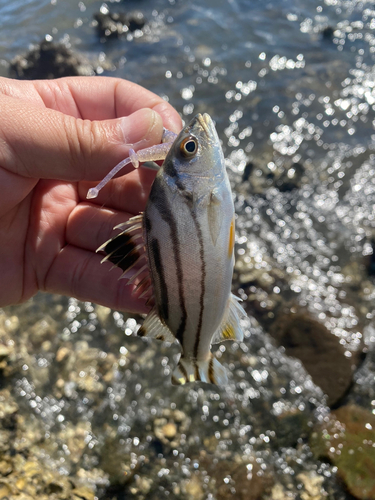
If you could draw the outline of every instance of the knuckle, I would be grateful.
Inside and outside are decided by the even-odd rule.
[[[65,119],[65,129],[69,159],[72,166],[77,168],[77,172],[81,173],[80,178],[85,179],[88,166],[92,160],[96,157],[100,149],[100,139],[101,135],[99,123],[88,120],[76,119]]]

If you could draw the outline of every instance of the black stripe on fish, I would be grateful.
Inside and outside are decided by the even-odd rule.
[[[199,246],[199,253],[201,264],[201,273],[200,292],[200,296],[199,301],[200,307],[198,323],[195,339],[194,350],[194,357],[198,359],[198,353],[201,335],[202,326],[204,309],[205,284],[206,274],[206,268],[204,252],[203,236],[201,228],[195,212],[191,211],[192,218],[194,222],[196,229],[198,238]]]
[[[215,379],[214,368],[214,360],[212,352],[211,354],[208,367],[208,378],[211,383],[215,384],[217,383]]]
[[[121,268],[124,272],[128,270],[140,257],[139,251],[135,249],[137,245],[131,235],[125,233],[121,233],[109,241],[103,250],[108,254],[108,260],[112,263]]]
[[[152,226],[150,218],[147,215],[147,213],[145,213],[144,218],[144,222],[146,233],[150,233]]]
[[[164,173],[173,179],[177,187],[180,191],[184,191],[185,189],[184,185],[183,184],[180,180],[177,173],[176,169],[172,160],[168,160],[167,162],[164,162],[163,167]]]
[[[165,174],[171,177],[175,180],[177,179],[177,172],[174,165],[173,161],[169,160],[163,162],[163,169]]]
[[[160,291],[161,304],[159,306],[159,314],[162,320],[166,322],[169,316],[169,306],[168,291],[166,283],[164,270],[163,263],[161,257],[160,246],[158,241],[156,238],[152,238],[150,243],[151,251],[151,258],[153,259],[156,272],[158,276],[158,287]]]
[[[184,283],[182,265],[180,244],[178,234],[178,230],[175,218],[167,201],[167,197],[164,186],[160,181],[158,177],[156,177],[150,195],[149,201],[153,203],[156,208],[159,212],[163,220],[168,224],[170,228],[174,259],[176,268],[178,286],[179,296],[179,302],[181,310],[181,318],[179,326],[176,333],[176,337],[182,345],[183,343],[183,335],[186,327],[187,317],[187,312],[185,302]],[[163,197],[163,191],[165,194]]]

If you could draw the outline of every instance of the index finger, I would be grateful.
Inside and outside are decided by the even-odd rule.
[[[104,120],[127,116],[142,108],[150,108],[154,110],[162,117],[164,127],[177,133],[181,130],[181,118],[175,109],[159,96],[137,84],[118,78],[94,76],[96,77],[70,77],[53,80],[44,80],[32,82],[48,108],[54,109],[78,118],[93,120]]]

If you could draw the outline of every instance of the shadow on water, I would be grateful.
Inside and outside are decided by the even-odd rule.
[[[66,72],[118,76],[138,82],[170,101],[187,121],[196,112],[209,112],[216,121],[235,195],[237,218],[236,261],[234,286],[249,313],[245,342],[219,345],[216,354],[230,370],[230,383],[225,389],[198,385],[177,388],[170,385],[171,368],[176,363],[177,347],[133,338],[139,319],[97,305],[51,295],[39,295],[22,306],[5,308],[0,315],[0,498],[23,494],[30,498],[85,498],[268,499],[375,498],[375,468],[374,319],[375,159],[373,151],[373,121],[375,101],[373,59],[375,11],[369,3],[339,0],[317,3],[311,0],[252,2],[243,0],[194,2],[166,0],[121,3],[57,1],[47,2],[8,3],[2,7],[0,74],[28,78],[61,76]],[[141,10],[146,24],[130,30],[129,14]],[[94,17],[105,24],[98,32]],[[38,64],[47,60],[44,73]]]

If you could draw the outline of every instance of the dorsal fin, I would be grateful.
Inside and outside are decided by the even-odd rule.
[[[213,336],[212,343],[218,343],[227,340],[232,340],[243,341],[243,332],[240,323],[240,318],[247,316],[245,311],[239,303],[242,300],[232,294],[231,294],[228,300],[224,317],[219,327]]]

